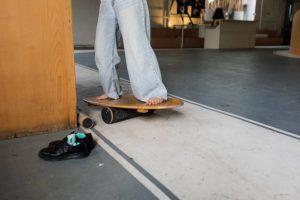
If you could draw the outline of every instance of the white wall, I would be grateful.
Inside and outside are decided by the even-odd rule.
[[[247,9],[245,15],[245,20],[252,21],[256,20],[255,19],[256,11],[256,0],[245,0],[243,1],[245,5],[246,4],[247,4],[247,8],[245,9]]]

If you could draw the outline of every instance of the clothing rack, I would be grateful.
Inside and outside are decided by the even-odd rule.
[[[179,14],[181,18],[183,23],[184,23],[184,12],[185,11],[179,13]],[[170,13],[174,4],[175,0],[172,0],[169,10],[169,14]],[[186,14],[188,17],[191,24],[194,25],[191,18],[190,14],[187,12]],[[183,4],[187,3],[189,1],[186,0],[182,0]],[[178,0],[176,0],[176,1],[178,5]]]
[[[185,47],[184,46],[184,27],[185,29],[184,21],[184,17],[185,13],[184,12],[184,7],[182,12],[178,13],[180,16],[182,21],[181,30],[181,48]],[[168,11],[168,19],[170,16],[170,14],[175,1],[175,0],[172,0],[171,4]],[[188,17],[191,24],[194,25],[191,18],[190,14],[187,12],[186,14]],[[182,0],[183,4],[184,6],[186,2],[187,4],[187,0]],[[177,4],[178,4],[178,0],[176,0]]]

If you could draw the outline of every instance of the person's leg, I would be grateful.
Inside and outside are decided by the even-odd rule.
[[[104,93],[99,99],[103,99],[107,98],[118,99],[122,92],[119,84],[119,80],[115,66],[120,62],[120,59],[117,52],[116,39],[116,34],[117,22],[115,13],[113,7],[113,0],[101,0],[99,15],[96,33],[95,48],[95,61],[97,66],[99,70],[100,80]]]
[[[115,4],[114,6],[123,39],[127,66],[132,88],[134,94],[137,99],[153,104],[159,103],[163,100],[167,100],[167,91],[161,79],[161,75],[158,63],[155,55],[150,43],[150,30],[148,6],[146,0],[115,0]]]

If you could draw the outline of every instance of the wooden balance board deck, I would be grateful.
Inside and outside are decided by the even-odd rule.
[[[165,109],[172,109],[183,105],[183,101],[179,99],[175,98],[169,98],[165,101],[159,104],[155,105],[148,105],[144,102],[138,100],[133,96],[123,96],[119,99],[115,100],[108,99],[104,100],[99,100],[95,97],[85,98],[84,100],[88,105],[95,106],[99,106],[103,107],[102,112],[102,117],[103,121],[110,124],[128,119],[146,114],[153,114],[154,110]]]

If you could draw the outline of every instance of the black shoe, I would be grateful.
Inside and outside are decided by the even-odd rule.
[[[77,134],[73,133],[76,139],[76,143],[72,145],[71,146],[68,142],[68,138],[66,136],[64,139],[56,141],[51,142],[47,148],[42,149],[39,153],[39,157],[45,160],[51,161],[55,161],[71,159],[75,159],[87,157],[90,153],[93,148],[94,148],[95,144],[91,135],[92,134],[84,134],[87,135],[83,138],[79,138],[75,136]]]
[[[93,139],[92,135],[89,133],[85,133],[86,137],[83,139],[87,144],[90,151],[95,147],[95,141]],[[67,136],[61,140],[56,140],[49,143],[48,147],[51,147],[56,145],[61,142],[62,142],[66,143],[67,141]],[[73,134],[77,132],[73,131],[68,135]]]

